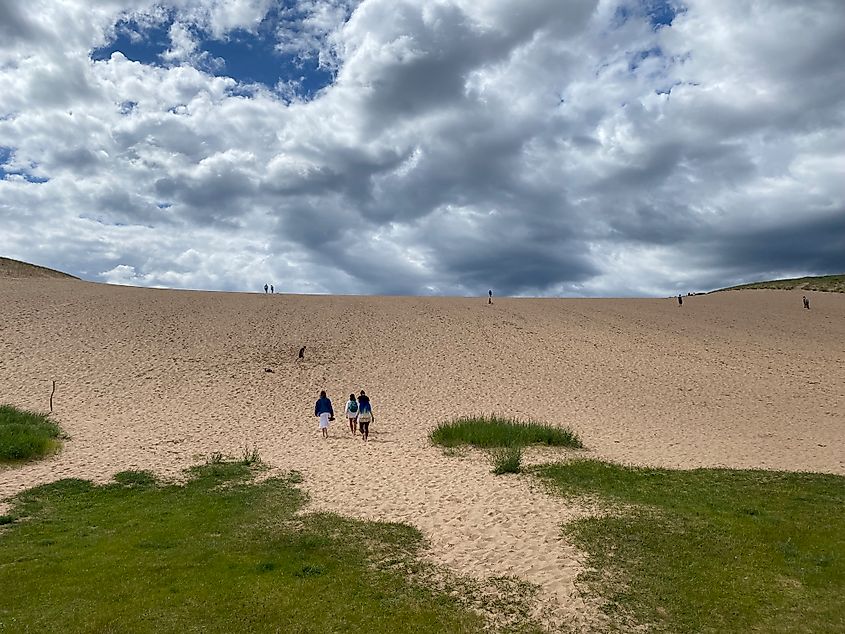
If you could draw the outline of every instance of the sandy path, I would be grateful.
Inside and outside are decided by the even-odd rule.
[[[574,614],[583,608],[573,594],[579,554],[560,537],[560,524],[579,512],[540,491],[528,477],[493,477],[483,457],[449,458],[427,443],[426,434],[437,421],[461,414],[492,411],[573,426],[590,448],[589,455],[620,461],[677,467],[730,466],[845,473],[845,295],[812,293],[813,310],[801,310],[801,292],[745,291],[687,298],[680,310],[673,300],[498,300],[493,307],[478,299],[314,297],[163,291],[115,287],[72,281],[0,280],[0,402],[46,410],[51,379],[58,380],[55,415],[72,438],[57,458],[0,472],[0,499],[34,484],[71,476],[103,480],[122,469],[143,468],[171,476],[215,450],[233,454],[254,445],[272,466],[302,471],[313,508],[414,524],[432,541],[432,556],[459,571],[481,576],[513,574],[540,584],[560,613]],[[345,434],[339,419],[328,442],[320,440],[312,413],[318,389],[327,389],[339,411],[350,391],[364,388],[371,394],[377,419],[369,447]],[[305,363],[294,361],[299,345],[308,345]]]

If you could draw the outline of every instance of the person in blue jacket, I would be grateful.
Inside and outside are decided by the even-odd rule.
[[[364,442],[368,442],[369,430],[370,423],[374,422],[374,417],[372,411],[372,407],[369,398],[362,389],[358,398],[359,411],[357,419]]]
[[[333,420],[334,418],[333,410],[331,401],[327,396],[325,391],[321,391],[320,396],[315,405],[315,414],[319,419],[319,427],[324,438],[328,438],[328,432],[329,422]]]

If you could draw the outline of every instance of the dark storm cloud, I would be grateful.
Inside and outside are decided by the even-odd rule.
[[[785,262],[794,271],[817,271],[822,272],[845,271],[845,206],[831,214],[817,218],[808,218],[799,216],[779,226],[729,232],[718,228],[699,242],[695,247],[702,248],[700,260],[704,260],[707,265],[730,271],[736,275],[747,275],[746,270],[758,274],[765,274],[782,270]]]
[[[30,19],[30,14],[25,3],[9,1],[0,3],[0,47],[4,41],[6,44],[36,39],[43,34],[37,24]]]
[[[493,286],[498,294],[516,294],[529,293],[547,289],[564,280],[571,282],[583,282],[599,272],[585,256],[577,243],[558,242],[550,248],[539,243],[534,244],[485,239],[485,235],[478,238],[443,250],[438,261],[444,272],[460,271],[460,284],[469,292],[482,293],[485,286]]]

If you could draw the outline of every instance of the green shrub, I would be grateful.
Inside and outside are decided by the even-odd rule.
[[[519,473],[521,464],[522,452],[522,447],[518,445],[514,445],[509,447],[498,448],[492,451],[492,459],[494,467],[492,472],[497,475],[509,473]]]
[[[9,405],[0,405],[0,461],[21,461],[48,455],[55,452],[60,446],[59,438],[61,434],[61,430],[47,415],[21,410]]]
[[[245,446],[242,450],[242,458],[241,462],[246,465],[257,465],[261,463],[261,459],[260,454],[258,448],[254,445],[251,449]]]
[[[429,435],[432,442],[448,447],[453,447],[466,444],[481,448],[524,446],[534,444],[580,448],[584,445],[571,429],[533,422],[523,422],[513,418],[489,417],[483,416],[462,417],[438,425]]]

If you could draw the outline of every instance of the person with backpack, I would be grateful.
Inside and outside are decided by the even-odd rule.
[[[319,427],[322,433],[324,439],[328,439],[328,432],[329,422],[334,419],[334,415],[331,401],[327,396],[324,390],[320,392],[320,396],[315,405],[315,416],[319,417]]]
[[[359,411],[359,406],[354,393],[350,394],[349,400],[346,405],[345,412],[346,417],[348,418],[350,430],[355,436],[357,432],[357,419]]]
[[[369,430],[370,423],[374,422],[374,418],[370,401],[368,397],[363,390],[361,390],[358,399],[358,405],[359,409],[357,419],[359,427],[361,431],[364,442],[368,442]]]

